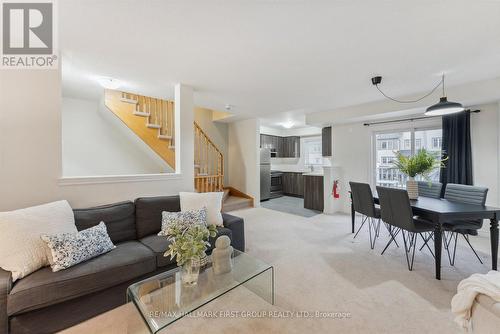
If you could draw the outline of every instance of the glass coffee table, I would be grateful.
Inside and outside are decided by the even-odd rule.
[[[180,267],[173,269],[133,284],[127,288],[127,300],[133,302],[152,333],[155,333],[213,300],[242,285],[250,290],[271,304],[274,304],[274,268],[267,264],[242,252],[234,250],[232,258],[233,267],[231,272],[218,275],[214,274],[210,262],[205,268],[200,270],[198,282],[195,286],[187,286],[182,283]]]

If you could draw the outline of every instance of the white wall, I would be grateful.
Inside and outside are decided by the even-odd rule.
[[[73,207],[83,207],[131,199],[141,196],[168,195],[176,194],[180,191],[193,191],[193,113],[192,90],[188,87],[176,86],[176,117],[179,127],[177,144],[179,149],[180,171],[170,179],[164,178],[152,178],[148,180],[109,180],[105,183],[76,184],[60,185],[59,180],[62,174],[61,113],[61,85],[60,70],[0,70],[0,211],[9,210],[60,199],[68,199]]]
[[[103,101],[99,102],[72,98],[62,98],[62,167],[64,176],[87,176],[171,173],[175,171],[110,111],[105,107]]]
[[[360,123],[336,125],[332,129],[333,153],[332,165],[340,167],[342,176],[341,185],[341,206],[346,213],[350,212],[350,204],[348,194],[349,189],[348,181],[368,182],[373,185],[374,177],[373,173],[372,138],[374,132],[389,130],[407,129],[413,127],[430,127],[441,124],[440,118],[430,119],[430,120],[371,126],[367,127]],[[473,156],[473,175],[475,184],[488,187],[489,191],[487,203],[491,205],[500,206],[499,199],[499,129],[499,104],[489,104],[472,107],[470,109],[480,109],[481,113],[471,115],[471,136]]]
[[[481,110],[480,114],[471,114],[471,137],[473,160],[473,174],[474,184],[489,187],[487,199],[487,204],[494,206],[500,206],[499,195],[499,171],[500,167],[499,162],[499,154],[500,150],[498,138],[499,138],[499,130],[500,112],[498,103],[473,107]]]
[[[259,164],[260,157],[259,153],[260,139],[259,121],[256,119],[249,119],[235,122],[229,124],[229,134],[228,132],[229,142],[228,154],[229,162],[229,185],[253,197],[255,206],[259,206],[260,200],[260,169]]]

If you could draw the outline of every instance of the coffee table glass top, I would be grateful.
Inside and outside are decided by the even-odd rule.
[[[187,286],[182,283],[180,267],[173,269],[133,284],[127,290],[127,299],[133,302],[152,333],[156,333],[170,324],[218,297],[242,285],[255,293],[270,303],[274,305],[274,278],[273,267],[240,251],[234,250],[232,259],[233,267],[231,272],[219,275],[214,274],[210,262],[205,268],[200,270],[198,282],[195,286]]]

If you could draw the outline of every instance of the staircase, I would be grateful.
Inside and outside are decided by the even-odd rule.
[[[199,192],[207,192],[222,191],[223,189],[224,169],[224,162],[222,153],[195,121],[194,126],[194,176],[195,174],[194,181],[195,189]]]
[[[175,163],[174,102],[166,100],[113,90],[105,89],[105,106],[112,112],[169,165],[175,170]]]
[[[140,138],[169,165],[175,170],[175,147],[174,102],[170,101],[121,91],[105,89],[105,106],[112,112],[131,130]],[[198,124],[194,121],[194,186],[197,192],[224,192],[222,212],[232,211],[248,207],[253,207],[253,198],[231,187],[224,187],[224,158],[222,153]]]

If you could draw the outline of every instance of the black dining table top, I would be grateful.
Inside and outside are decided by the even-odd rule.
[[[500,213],[500,208],[488,206],[455,202],[444,199],[439,199],[421,196],[416,200],[410,200],[411,208],[422,212],[437,213],[441,215],[453,215],[458,213],[465,214],[481,214],[488,218],[496,213]],[[378,194],[374,193],[374,198],[378,204]]]

